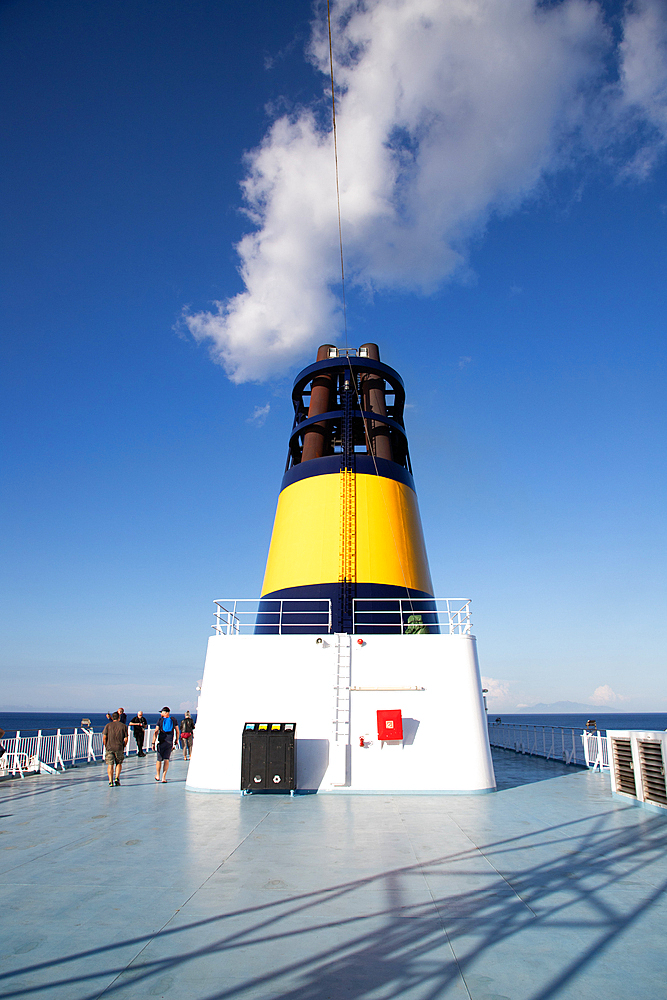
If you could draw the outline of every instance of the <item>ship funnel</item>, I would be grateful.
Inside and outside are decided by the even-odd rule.
[[[404,426],[405,389],[400,374],[381,361],[378,345],[369,342],[356,349],[342,349],[326,343],[319,348],[316,362],[300,372],[294,383],[292,396],[295,414],[262,591],[256,631],[272,631],[262,623],[262,610],[275,610],[274,600],[288,601],[298,623],[298,600],[331,602],[333,632],[352,632],[359,629],[360,614],[374,611],[374,632],[401,630],[401,622],[395,620],[396,599],[420,598],[419,612],[429,609],[422,599],[434,597]],[[304,626],[302,632],[314,631],[312,626]]]

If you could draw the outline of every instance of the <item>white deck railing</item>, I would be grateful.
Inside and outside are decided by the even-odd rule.
[[[435,633],[470,635],[472,628],[470,600],[461,598],[391,598],[373,597],[353,600],[353,633],[381,632],[406,634]],[[305,631],[333,633],[332,601],[325,599],[287,599],[262,598],[256,599],[216,599],[213,629],[216,634],[231,636],[245,634],[296,634]]]
[[[92,762],[103,759],[103,733],[87,729],[76,729],[72,732],[64,733],[60,729],[46,732],[39,730],[35,736],[22,736],[18,730],[13,737],[5,736],[0,741],[7,751],[0,758],[0,777],[10,774],[23,776],[27,773],[42,772],[52,773],[77,763]],[[135,753],[138,749],[131,727],[129,727],[129,737],[126,754]],[[143,750],[149,751],[153,726],[148,726]]]
[[[597,770],[609,770],[608,741],[602,733],[555,726],[488,722],[490,745],[516,752],[585,766]],[[81,762],[103,761],[103,733],[87,729],[79,729],[65,733],[59,729],[54,732],[38,731],[36,736],[22,736],[18,730],[13,737],[7,735],[0,741],[6,752],[0,759],[0,777],[10,774],[23,776],[27,773],[56,771]],[[136,753],[138,749],[130,726],[126,755]],[[150,752],[152,725],[145,732],[144,749]]]
[[[436,633],[470,635],[472,628],[470,599],[458,598],[407,598],[386,599],[381,597],[354,599],[354,634],[379,629],[403,634]]]
[[[595,770],[610,770],[610,764],[608,750],[608,741],[606,735],[603,736],[601,732],[595,731],[584,731],[582,735],[584,754],[587,766]]]
[[[332,632],[332,610],[331,601],[326,599],[221,599],[213,602],[216,607],[214,624],[211,626],[218,635],[254,634],[258,629],[265,629],[269,632],[280,634],[292,634],[305,628],[326,633]]]
[[[576,728],[514,723],[497,723],[489,722],[489,739],[492,746],[510,750],[520,753],[561,761],[567,764],[576,764],[600,770],[609,770],[606,737],[597,732],[583,731]]]

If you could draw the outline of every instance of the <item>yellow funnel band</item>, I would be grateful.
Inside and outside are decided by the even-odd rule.
[[[429,594],[433,593],[416,494],[411,488],[395,480],[384,477],[346,472],[308,477],[286,487],[279,497],[262,593],[267,594],[289,588],[335,582],[340,579],[341,565],[345,565],[353,582],[403,587]],[[341,486],[343,476],[352,477],[352,513],[354,536],[354,552],[342,551],[345,528]]]

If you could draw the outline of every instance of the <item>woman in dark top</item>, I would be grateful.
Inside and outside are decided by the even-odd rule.
[[[190,711],[186,710],[181,729],[181,737],[183,748],[184,759],[186,760],[191,757],[193,741],[193,734],[195,727],[195,723],[191,716]]]

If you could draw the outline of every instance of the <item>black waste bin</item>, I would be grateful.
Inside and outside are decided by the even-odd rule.
[[[245,792],[292,792],[296,786],[295,755],[295,723],[248,722],[244,724],[242,739],[242,760],[241,789]]]

